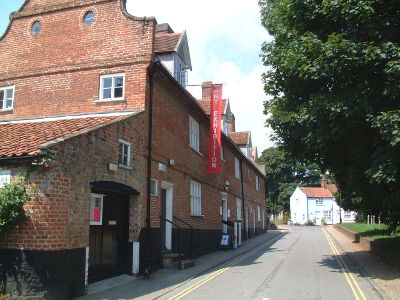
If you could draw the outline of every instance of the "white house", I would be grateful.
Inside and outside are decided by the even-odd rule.
[[[342,222],[347,223],[355,221],[355,212],[343,210],[335,201],[334,194],[337,190],[336,184],[328,184],[325,176],[323,176],[321,182],[321,187],[297,187],[290,198],[290,205],[291,219],[294,224],[305,224],[309,221],[315,222],[316,225],[321,225],[323,221],[327,224],[336,224]]]

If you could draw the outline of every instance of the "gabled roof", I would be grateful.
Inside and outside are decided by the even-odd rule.
[[[303,191],[306,195],[307,197],[312,198],[333,198],[333,196],[329,190],[319,187],[299,187],[301,191]]]
[[[7,157],[33,156],[39,154],[41,149],[46,147],[66,140],[67,139],[83,134],[130,117],[138,113],[138,112],[127,114],[126,113],[116,114],[87,116],[89,115],[80,116],[76,116],[42,119],[34,119],[19,121],[0,122],[0,157],[4,158]]]
[[[192,69],[191,61],[186,31],[179,33],[175,33],[168,24],[157,24],[156,28],[155,39],[155,53],[160,54],[165,54],[176,53],[180,58],[185,65],[185,69]]]
[[[169,34],[161,33],[157,33],[155,37],[155,51],[156,53],[177,52],[178,43],[183,33],[167,33]]]
[[[234,142],[238,145],[246,145],[249,143],[250,131],[244,131],[240,132],[229,132],[229,135]]]
[[[207,115],[211,114],[210,113],[211,108],[211,104],[209,100],[197,100],[198,103]],[[223,99],[222,102],[222,114],[225,114],[227,109],[228,101],[227,99]]]

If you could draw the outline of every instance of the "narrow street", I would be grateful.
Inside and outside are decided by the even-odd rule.
[[[320,227],[291,227],[289,231],[276,239],[270,240],[209,272],[190,281],[159,298],[172,300],[185,299],[272,299],[355,299],[359,300],[372,299],[381,299],[380,295],[376,292],[369,280],[363,277],[357,265],[346,255],[339,255],[338,247],[326,231]]]

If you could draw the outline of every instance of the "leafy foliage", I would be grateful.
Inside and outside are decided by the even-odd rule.
[[[283,149],[272,147],[264,150],[260,158],[260,162],[266,166],[266,198],[268,210],[276,214],[283,209],[287,211],[289,210],[290,197],[297,186],[301,185],[318,186],[320,181],[320,177],[321,171],[316,164],[301,163],[291,158]]]
[[[25,212],[23,208],[23,204],[31,197],[32,191],[29,186],[26,185],[25,177],[19,176],[9,184],[0,189],[0,234],[4,233],[6,229],[10,228],[13,225],[18,222],[22,222],[26,219]]]
[[[274,129],[276,142],[296,159],[312,161],[335,176],[341,192],[339,200],[342,207],[371,214],[380,215],[394,228],[400,225],[400,40],[400,0],[260,0],[263,24],[274,38],[272,42],[263,44],[263,62],[271,68],[263,75],[266,93],[272,95],[272,99],[265,103],[265,112],[268,116],[267,123]]]

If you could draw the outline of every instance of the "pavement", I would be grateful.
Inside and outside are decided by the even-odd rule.
[[[372,254],[363,244],[356,243],[343,234],[338,230],[330,226],[325,227],[325,229],[335,240],[343,254],[346,254],[356,262],[363,273],[363,277],[368,278],[381,295],[383,299],[400,299],[400,271],[394,266],[388,264]]]
[[[188,283],[222,265],[233,259],[246,253],[260,245],[267,243],[272,243],[279,239],[288,232],[289,228],[283,228],[279,230],[274,230],[242,242],[242,245],[236,249],[230,249],[222,250],[203,255],[195,259],[195,266],[184,270],[160,269],[151,274],[149,278],[138,277],[126,275],[123,275],[89,285],[87,295],[76,299],[77,300],[96,300],[145,299],[158,299]]]
[[[243,241],[242,246],[233,250],[223,250],[204,255],[197,258],[195,267],[184,270],[159,269],[147,278],[124,275],[89,285],[88,290],[88,295],[77,299],[82,300],[94,300],[147,299],[167,299],[171,295],[180,291],[186,286],[193,284],[201,278],[224,266],[239,257],[243,257],[249,252],[261,245],[270,245],[278,241],[284,243],[290,241],[283,236],[293,233],[293,239],[297,234],[297,228],[293,226],[280,226],[279,230],[272,230],[265,234]],[[339,254],[351,260],[348,265],[356,264],[358,269],[362,271],[354,275],[365,279],[375,292],[381,299],[400,299],[400,275],[399,270],[381,261],[360,245],[353,242],[333,227],[325,225],[324,229],[331,236],[338,248]],[[282,277],[293,269],[281,271]],[[285,282],[284,276],[279,280]],[[303,241],[310,245],[310,241]]]

